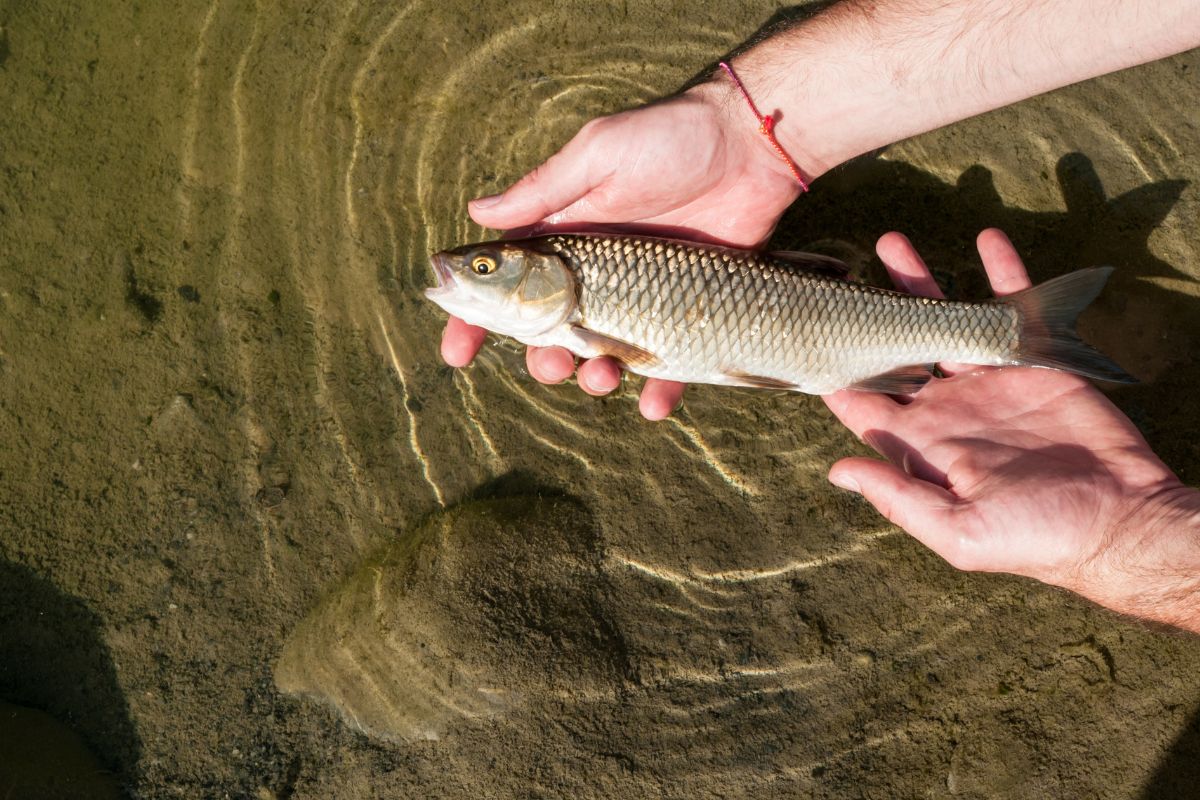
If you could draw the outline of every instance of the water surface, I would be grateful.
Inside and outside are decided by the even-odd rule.
[[[104,691],[50,697],[36,676],[56,670],[53,654],[27,659],[0,699],[45,709],[72,726],[137,796],[773,796],[1137,796],[1150,781],[1169,787],[1192,740],[1178,738],[1196,708],[1200,648],[1024,579],[959,574],[823,477],[836,457],[865,450],[811,397],[693,387],[681,413],[659,425],[638,418],[634,387],[603,401],[529,379],[519,349],[493,340],[470,370],[450,371],[436,357],[442,314],[422,297],[429,251],[485,236],[465,215],[466,199],[500,189],[551,153],[586,120],[667,94],[773,16],[769,3],[267,3],[14,3],[0,9],[0,424],[5,439],[0,547],[8,596],[86,623],[78,675]],[[776,243],[838,254],[873,281],[872,242],[890,228],[908,232],[955,296],[983,296],[984,283],[970,246],[982,226],[1005,227],[1039,280],[1090,263],[1114,263],[1119,271],[1084,325],[1085,335],[1146,382],[1111,394],[1185,480],[1200,481],[1200,454],[1191,435],[1200,336],[1197,167],[1200,59],[1193,53],[1045,96],[891,148],[885,155],[826,177],[786,217]],[[512,584],[569,590],[561,575],[591,575],[561,607],[608,630],[566,669],[551,603],[526,616],[436,618],[449,652],[523,695],[498,713],[467,713],[430,740],[372,735],[319,701],[278,692],[273,668],[300,620],[384,550],[450,518],[441,557],[468,561],[490,551],[478,499],[568,496],[582,511],[536,547],[545,558],[512,561]],[[521,650],[547,653],[545,675],[501,657]],[[7,642],[24,653],[42,629],[27,620]],[[500,645],[475,652],[475,631],[493,631]]]

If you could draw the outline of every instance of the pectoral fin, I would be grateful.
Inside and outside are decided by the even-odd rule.
[[[589,346],[604,355],[614,358],[630,368],[641,368],[657,366],[661,360],[655,355],[642,347],[623,340],[593,331],[580,325],[573,325],[571,330]]]
[[[891,394],[911,394],[916,392],[924,386],[932,377],[933,364],[904,366],[890,371],[861,380],[847,388],[854,390],[876,392]]]

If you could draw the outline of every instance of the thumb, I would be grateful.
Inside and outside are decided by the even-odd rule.
[[[871,458],[854,457],[839,460],[830,470],[829,479],[836,486],[859,493],[885,517],[911,534],[936,552],[945,556],[946,545],[953,539],[957,525],[955,512],[961,507],[961,501],[945,489],[932,483],[913,477],[890,463]]]
[[[555,155],[530,172],[501,194],[470,201],[468,208],[471,217],[479,224],[489,228],[504,230],[532,225],[565,208],[588,193],[599,182],[591,178],[589,138],[586,127]]]

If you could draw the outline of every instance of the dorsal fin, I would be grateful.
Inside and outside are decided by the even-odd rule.
[[[706,242],[692,241],[680,238],[627,232],[599,230],[592,230],[590,229],[574,233],[563,230],[537,234],[529,237],[498,242],[526,247],[547,254],[559,254],[553,243],[557,239],[583,238],[606,239],[625,239],[642,241],[652,245],[656,243],[703,249],[714,252],[725,252],[739,256],[755,255],[756,251]],[[765,252],[761,256],[775,260],[789,266],[815,274],[844,279],[849,277],[850,268],[839,259],[826,255],[797,251],[782,250]]]
[[[795,251],[773,251],[765,254],[772,258],[805,271],[830,277],[845,279],[849,277],[850,269],[844,262],[832,257],[818,254]]]

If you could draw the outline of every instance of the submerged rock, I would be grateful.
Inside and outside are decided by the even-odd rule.
[[[497,714],[519,706],[532,696],[555,692],[614,692],[630,672],[623,639],[611,619],[610,587],[602,571],[602,555],[595,527],[585,508],[565,498],[517,497],[472,502],[436,515],[414,531],[403,534],[367,560],[345,583],[330,592],[293,632],[274,670],[280,691],[312,695],[334,706],[350,724],[375,737],[437,739],[461,720]]]

